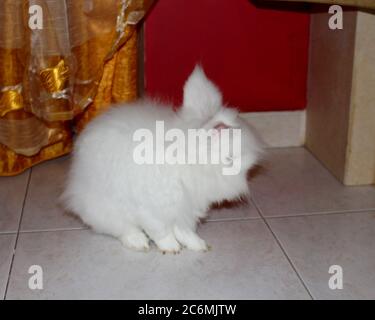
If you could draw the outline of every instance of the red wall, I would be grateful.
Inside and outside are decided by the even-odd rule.
[[[306,108],[306,88],[308,57],[309,25],[309,16],[307,12],[269,9],[256,7],[248,0],[158,0],[147,18],[145,26],[145,79],[146,93],[151,96],[156,96],[179,105],[181,101],[183,84],[197,62],[201,63],[208,76],[214,80],[223,92],[225,101],[230,105],[238,107],[243,111],[296,110]]]

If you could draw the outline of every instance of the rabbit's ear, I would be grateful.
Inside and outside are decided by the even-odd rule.
[[[183,114],[189,117],[203,119],[207,119],[215,115],[222,105],[222,95],[218,88],[208,79],[200,65],[197,65],[192,73],[184,85],[183,102],[182,110]]]
[[[233,108],[221,108],[221,110],[215,114],[215,116],[209,119],[203,126],[203,128],[207,130],[210,129],[215,129],[220,131],[222,129],[235,128],[239,127],[239,124],[237,120],[238,116],[238,110],[237,110]]]

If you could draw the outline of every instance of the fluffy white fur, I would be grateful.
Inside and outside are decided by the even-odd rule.
[[[108,234],[118,238],[126,247],[137,250],[148,250],[150,238],[162,252],[178,252],[182,246],[192,250],[207,250],[207,245],[196,233],[197,222],[204,217],[209,206],[214,202],[235,198],[248,193],[247,171],[256,163],[260,149],[258,143],[247,124],[239,118],[236,110],[225,108],[222,104],[222,95],[215,85],[207,79],[202,69],[198,65],[185,84],[183,106],[176,112],[169,106],[162,105],[150,100],[144,100],[122,106],[117,106],[93,120],[78,137],[75,146],[72,164],[63,198],[67,208],[80,216],[84,222],[98,232]],[[140,128],[147,128],[155,132],[155,120],[164,120],[166,128],[180,128],[186,132],[188,128],[213,128],[223,124],[227,127],[238,127],[242,129],[242,155],[228,154],[231,159],[241,156],[242,164],[240,174],[231,176],[222,174],[222,165],[203,164],[187,165],[150,164],[140,165],[133,161],[133,148],[137,145],[133,140],[133,132]]]

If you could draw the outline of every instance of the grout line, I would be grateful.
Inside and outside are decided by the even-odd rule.
[[[37,233],[57,232],[64,231],[79,231],[92,230],[88,227],[72,227],[70,228],[53,228],[49,229],[31,230],[23,230],[19,232],[20,234]]]
[[[355,209],[331,211],[311,212],[295,214],[277,215],[264,216],[266,220],[267,219],[276,219],[285,218],[302,217],[323,216],[331,215],[346,214],[353,214],[360,213],[358,214],[370,213],[375,212],[375,208],[371,208],[369,209]]]
[[[11,276],[15,255],[19,237],[22,220],[24,212],[25,205],[27,197],[31,179],[32,173],[32,168],[30,168],[28,179],[27,181],[25,193],[23,201],[22,206],[20,217],[18,225],[18,228],[16,237],[13,250],[13,253],[10,265],[8,277],[5,290],[4,296],[4,300],[6,299],[8,291]]]
[[[304,217],[325,216],[343,214],[357,214],[355,213],[363,214],[375,212],[375,208],[370,208],[366,209],[356,209],[325,211],[321,211],[301,213],[292,214],[278,215],[272,215],[266,216],[262,214],[258,217],[254,216],[243,217],[223,218],[208,218],[202,221],[204,222],[202,223],[217,222],[245,221],[250,220],[265,219],[269,220],[272,219],[293,218]],[[253,197],[251,201],[255,205],[255,198]],[[255,206],[258,212],[262,211],[256,206]],[[62,229],[58,229],[58,231]]]
[[[240,217],[226,218],[208,219],[204,220],[203,223],[220,222],[224,222],[239,221],[256,220],[258,220],[262,218],[260,217],[254,217],[251,216],[247,217]]]
[[[20,230],[19,233],[22,234],[39,233],[56,232],[77,231],[93,230],[91,228],[86,226],[81,226],[83,227],[76,227],[58,228],[44,229],[24,230]],[[205,220],[202,222],[203,224],[208,223],[222,222],[243,221],[254,220],[258,220],[262,219],[260,216],[258,217],[252,217],[224,218],[212,219]],[[12,232],[14,233],[10,233],[10,234],[14,234],[17,232]]]
[[[5,235],[13,235],[17,234],[17,231],[1,231],[0,234],[0,236]]]
[[[301,283],[312,300],[315,300],[313,296],[297,270],[297,269],[288,255],[286,251],[282,245],[281,242],[276,235],[272,229],[268,222],[264,217],[261,210],[257,204],[254,199],[250,199],[255,207],[258,211],[259,214],[274,238],[278,245],[282,251],[285,257],[291,266]]]

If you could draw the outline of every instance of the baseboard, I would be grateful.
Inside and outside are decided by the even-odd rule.
[[[270,112],[261,112],[241,113],[241,117],[250,123],[250,124],[259,135],[267,147],[292,147],[303,146],[305,143],[305,139],[306,123],[305,125],[306,114],[305,109],[301,111],[292,111]]]

